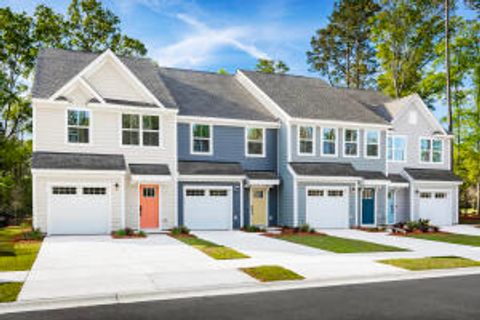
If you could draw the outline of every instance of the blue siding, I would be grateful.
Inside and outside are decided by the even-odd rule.
[[[265,148],[266,152],[265,158],[245,157],[245,127],[219,126],[213,126],[213,155],[192,155],[190,152],[190,124],[178,123],[178,160],[198,161],[240,162],[245,170],[276,170],[277,164],[277,129],[266,129],[266,144]]]
[[[184,216],[183,199],[184,201],[183,187],[186,186],[200,185],[205,186],[229,186],[233,187],[233,218],[232,216],[234,229],[240,229],[241,224],[240,213],[241,215],[240,196],[240,183],[231,183],[193,182],[178,182],[178,224],[183,226],[184,220]]]
[[[287,139],[288,135],[287,125],[283,122],[279,131],[279,174],[281,178],[281,183],[279,189],[279,198],[280,196],[278,215],[278,225],[294,226],[294,180],[288,169]]]

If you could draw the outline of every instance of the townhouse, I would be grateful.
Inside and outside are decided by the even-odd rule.
[[[249,225],[275,226],[284,225],[296,226],[305,223],[317,228],[347,228],[353,226],[374,226],[427,217],[440,226],[457,223],[458,185],[462,182],[449,171],[451,138],[416,94],[394,101],[377,92],[334,88],[315,78],[285,75],[272,75],[240,70],[232,75],[159,67],[148,59],[119,57],[109,51],[99,54],[45,48],[39,55],[32,93],[33,121],[33,154],[32,161],[34,226],[50,234],[99,234],[126,227],[151,231],[165,230],[177,225],[185,225],[193,229],[229,230]]]

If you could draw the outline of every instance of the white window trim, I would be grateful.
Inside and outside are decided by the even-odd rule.
[[[297,128],[297,154],[300,156],[315,156],[316,152],[316,126],[304,125],[298,125]],[[311,153],[307,153],[301,152],[300,147],[300,143],[302,139],[300,138],[300,128],[303,127],[309,127],[313,129],[312,132],[312,151]],[[303,139],[304,141],[308,141],[310,140]]]
[[[338,128],[336,127],[321,127],[321,134],[320,138],[321,142],[321,156],[326,157],[337,157],[338,155]],[[324,138],[323,129],[333,129],[335,132],[335,153],[333,154],[325,154],[324,151],[324,144],[323,146]]]
[[[122,148],[151,148],[164,149],[164,142],[163,131],[164,133],[163,124],[163,117],[158,114],[143,113],[127,112],[121,112],[119,115],[119,146]],[[135,115],[139,116],[139,129],[138,127],[139,135],[139,144],[135,145],[123,144],[123,125],[122,116],[125,115]],[[143,145],[143,116],[157,116],[159,119],[159,131],[158,129],[159,137],[159,146]],[[145,130],[148,132],[155,132],[155,130]],[[133,129],[124,129],[129,130],[133,131]]]
[[[205,123],[190,123],[190,154],[195,155],[213,155],[213,127],[211,124]],[[194,145],[193,126],[196,125],[204,125],[209,127],[209,131],[210,135],[208,139],[209,143],[209,151],[207,152],[202,152],[194,151]]]
[[[407,136],[405,135],[391,134],[393,135],[387,135],[386,146],[386,158],[388,162],[393,163],[403,163],[407,162],[408,142]],[[388,139],[391,138],[393,139],[398,137],[404,139],[405,143],[404,155],[404,159],[403,160],[399,160],[391,159],[393,160],[388,159]],[[393,147],[392,150],[392,155],[393,157],[395,149]]]
[[[445,145],[443,140],[438,138],[433,137],[429,137],[421,136],[423,137],[419,137],[418,152],[419,159],[419,163],[424,164],[440,165],[444,164],[444,147]],[[421,155],[422,149],[421,144],[422,140],[429,140],[430,142],[431,149],[430,150],[430,161],[422,161],[422,159]],[[437,140],[441,142],[441,148],[442,146],[441,153],[441,161],[439,162],[433,162],[433,140]]]
[[[265,128],[255,127],[245,127],[244,132],[245,140],[245,156],[248,157],[260,158],[265,157],[266,152],[266,148],[265,144],[266,142],[266,138],[265,136],[266,132]],[[249,143],[248,136],[248,130],[251,129],[258,129],[262,130],[262,153],[260,154],[250,154],[248,150],[248,141]],[[258,142],[260,141],[256,141],[254,142]]]
[[[86,108],[78,107],[67,107],[65,110],[65,125],[65,143],[69,145],[80,146],[89,146],[93,144],[92,142],[93,134],[92,135],[93,127],[93,113],[90,109]],[[70,126],[69,127],[68,120],[68,112],[71,111],[84,111],[88,112],[89,116],[88,137],[88,141],[87,143],[81,142],[70,142],[68,136],[68,130]]]
[[[360,152],[359,148],[360,144],[360,131],[359,129],[345,128],[343,130],[343,157],[348,158],[357,158],[360,156]],[[347,130],[356,131],[357,135],[356,144],[356,149],[357,151],[355,155],[348,155],[346,152],[346,143],[347,145],[346,136],[346,132]],[[350,143],[355,143],[353,142],[347,142]]]
[[[379,130],[365,130],[364,133],[364,157],[370,159],[380,159],[381,151],[381,134]],[[370,132],[376,132],[378,136],[378,152],[377,156],[369,156],[368,153],[368,139],[367,139],[369,131]]]

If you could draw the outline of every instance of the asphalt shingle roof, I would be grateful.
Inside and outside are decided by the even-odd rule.
[[[129,167],[131,174],[136,175],[170,175],[170,171],[168,165],[164,164],[129,164]]]
[[[254,180],[274,180],[279,179],[278,175],[275,172],[271,171],[247,171],[246,174],[249,179]]]
[[[433,169],[427,169],[409,168],[405,168],[405,170],[408,174],[410,176],[415,180],[439,181],[447,181],[458,182],[462,181],[462,179],[449,170]]]
[[[358,122],[376,124],[388,124],[388,122],[369,107],[364,106],[371,100],[373,105],[378,103],[381,99],[379,93],[370,93],[365,91],[331,87],[323,81],[317,78],[287,75],[269,74],[242,70],[242,72],[262,90],[289,115],[296,118],[300,118]]]
[[[32,169],[58,169],[81,170],[118,170],[122,171],[126,169],[125,160],[123,155],[113,154],[70,153],[53,152],[33,152],[32,157]]]
[[[408,183],[408,180],[404,178],[404,177],[399,174],[389,174],[388,177],[389,180],[394,183]]]
[[[354,177],[361,177],[354,167],[349,163],[320,162],[291,162],[290,165],[295,172],[299,175],[306,176],[331,176]]]
[[[376,171],[357,171],[358,175],[367,180],[388,180],[387,176],[382,172]]]
[[[181,175],[243,175],[245,174],[240,163],[226,162],[216,162],[194,161],[178,161],[178,170]]]

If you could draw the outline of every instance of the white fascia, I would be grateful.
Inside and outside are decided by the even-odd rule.
[[[43,176],[63,176],[67,175],[72,176],[84,175],[99,176],[120,176],[118,175],[124,176],[127,172],[123,170],[87,170],[65,169],[31,169],[32,175]]]
[[[185,182],[183,181],[192,182],[204,182],[208,181],[213,182],[235,182],[242,181],[247,177],[240,175],[221,175],[223,176],[217,175],[179,175],[178,177],[178,181]]]
[[[188,124],[201,122],[206,124],[227,126],[244,127],[251,127],[272,128],[279,128],[280,124],[278,122],[274,122],[251,120],[243,120],[223,118],[206,117],[198,116],[177,116],[178,123],[186,123]]]

